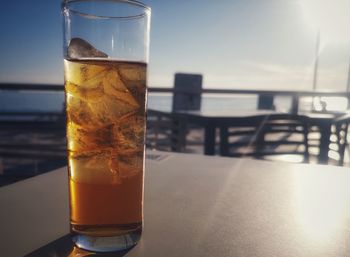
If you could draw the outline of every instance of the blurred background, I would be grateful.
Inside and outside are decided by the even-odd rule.
[[[150,90],[148,108],[171,111],[173,96],[171,89],[174,85],[174,73],[202,74],[202,89],[234,90],[239,95],[225,94],[202,94],[201,110],[228,110],[257,109],[258,105],[257,100],[260,93],[267,90],[277,93],[272,101],[276,111],[291,111],[291,99],[277,94],[282,91],[303,92],[339,92],[329,97],[309,96],[298,100],[299,110],[326,112],[346,112],[349,106],[350,72],[350,34],[348,29],[350,22],[350,0],[222,0],[218,1],[200,0],[180,0],[176,1],[144,0],[152,9],[150,50],[148,76],[148,86],[159,90]],[[19,0],[14,2],[8,1],[2,3],[2,14],[0,18],[1,43],[0,48],[0,126],[0,175],[16,174],[15,180],[2,180],[5,184],[18,179],[49,170],[66,164],[65,154],[63,74],[63,55],[62,20],[59,0]],[[258,90],[256,95],[245,95],[243,90]],[[31,153],[19,151],[29,146]],[[44,142],[49,142],[50,146],[37,147]],[[58,157],[59,161],[52,166],[53,161],[47,161]],[[50,90],[40,91],[40,86]],[[23,170],[32,171],[23,175]],[[161,91],[163,87],[170,91]]]

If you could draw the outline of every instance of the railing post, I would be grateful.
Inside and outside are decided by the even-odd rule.
[[[291,113],[294,114],[298,114],[299,108],[299,95],[296,94],[292,96],[292,100]]]
[[[274,95],[272,94],[259,94],[258,97],[258,109],[273,110],[275,109],[274,102]]]

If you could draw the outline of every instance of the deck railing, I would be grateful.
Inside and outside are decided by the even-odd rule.
[[[348,108],[350,103],[350,92],[344,91],[297,91],[261,90],[239,89],[214,89],[204,88],[196,93],[203,94],[216,94],[239,95],[256,95],[258,98],[258,107],[263,107],[272,103],[273,99],[278,96],[286,96],[291,97],[292,101],[291,110],[292,113],[297,113],[299,109],[299,105],[301,97],[342,97],[347,98],[348,102]],[[64,86],[56,84],[35,84],[13,83],[0,83],[0,90],[7,90],[11,91],[15,90],[24,91],[64,91]],[[153,87],[149,87],[147,92],[154,93],[175,93],[173,92],[187,93],[186,90],[176,90],[173,88]],[[189,90],[188,93],[194,93]]]

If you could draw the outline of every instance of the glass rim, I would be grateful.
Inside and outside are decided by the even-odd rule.
[[[151,8],[143,3],[139,1],[133,0],[64,0],[61,5],[61,9],[65,12],[67,11],[82,16],[89,18],[102,19],[136,19],[140,18],[145,17],[145,15],[151,11]],[[108,2],[126,4],[134,5],[135,7],[139,7],[144,9],[144,12],[141,13],[136,15],[116,15],[118,16],[102,15],[91,14],[84,12],[79,11],[72,9],[70,9],[68,5],[72,3],[77,3],[80,2]]]

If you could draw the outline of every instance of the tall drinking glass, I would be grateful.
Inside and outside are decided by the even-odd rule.
[[[132,247],[140,239],[143,223],[143,198],[145,123],[146,99],[146,75],[148,56],[150,21],[150,8],[139,2],[128,0],[65,0],[62,5],[62,11],[64,18],[64,62],[67,127],[67,137],[70,201],[70,222],[73,239],[78,247],[99,252],[116,251]]]

